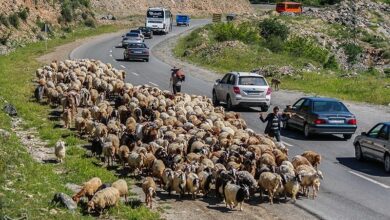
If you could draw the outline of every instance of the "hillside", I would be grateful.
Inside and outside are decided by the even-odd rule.
[[[233,12],[239,14],[247,13],[253,10],[248,0],[179,0],[114,0],[110,1],[100,0],[92,0],[92,4],[95,9],[99,12],[110,12],[117,16],[140,15],[144,15],[147,8],[149,7],[162,6],[167,7],[171,9],[173,13],[187,13],[193,15],[205,15],[213,13],[229,13]]]

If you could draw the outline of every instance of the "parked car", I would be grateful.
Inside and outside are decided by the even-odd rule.
[[[152,39],[153,37],[152,29],[148,27],[139,27],[139,29],[142,33],[145,38],[147,38]]]
[[[390,122],[385,122],[383,123],[378,123],[371,129],[367,132],[362,132],[361,135],[357,136],[354,141],[355,152],[355,156],[357,160],[362,160],[366,158],[377,160],[384,163],[384,167],[386,172],[390,172]]]
[[[191,20],[189,15],[182,15],[178,14],[180,15],[176,15],[176,25],[179,26],[181,25],[188,26],[190,25],[190,20]]]
[[[146,45],[145,43],[129,43],[127,47],[124,52],[124,59],[125,61],[134,60],[143,60],[147,62],[149,61],[149,49]]]
[[[230,110],[236,106],[251,107],[260,107],[262,111],[267,111],[270,105],[271,99],[271,89],[269,85],[264,77],[260,75],[255,73],[239,72],[229,72],[221,79],[216,80],[216,82],[213,87],[212,94],[212,98],[214,105],[219,105],[220,102],[225,102],[227,105],[227,109]]]
[[[122,47],[125,48],[126,48],[128,44],[133,43],[142,43],[144,42],[143,38],[141,38],[139,34],[135,33],[128,33],[123,37],[122,42]]]
[[[303,131],[305,137],[309,137],[313,134],[342,134],[345,139],[350,139],[357,129],[357,122],[356,118],[347,108],[343,103],[336,99],[331,98],[313,97],[305,97],[300,99],[291,106],[289,106],[283,111],[292,113],[290,119],[285,123],[285,127],[288,128],[292,127]]]
[[[132,29],[132,31],[131,29],[129,33],[135,33],[139,34],[142,39],[146,38],[145,37],[142,32],[142,30],[138,29]]]

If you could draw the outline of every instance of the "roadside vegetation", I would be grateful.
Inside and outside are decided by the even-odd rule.
[[[66,183],[80,184],[95,176],[100,177],[103,182],[111,182],[118,179],[115,174],[98,165],[96,159],[86,157],[86,150],[82,147],[86,142],[78,138],[75,132],[60,128],[56,128],[58,121],[49,120],[48,116],[52,109],[48,106],[40,105],[31,99],[34,88],[32,81],[35,77],[35,70],[42,65],[35,59],[38,57],[53,50],[57,46],[74,41],[74,40],[104,33],[114,32],[124,27],[109,25],[94,29],[88,28],[78,28],[73,32],[66,34],[60,38],[56,38],[48,41],[48,51],[46,51],[44,41],[30,44],[13,52],[6,56],[0,56],[0,107],[2,108],[6,100],[16,107],[19,116],[26,122],[25,129],[35,128],[42,139],[48,141],[48,147],[52,147],[57,140],[64,139],[67,145],[67,156],[64,164],[41,164],[34,161],[11,129],[11,118],[0,110],[0,127],[12,133],[10,140],[0,137],[0,218],[5,219],[25,216],[29,219],[93,219],[94,217],[82,212],[80,207],[74,214],[62,208],[51,207],[50,202],[56,192],[63,192],[72,196],[71,191],[65,187]],[[102,217],[112,216],[119,219],[155,219],[160,218],[157,214],[142,206],[137,198],[133,198],[128,206],[122,203],[117,207],[112,208]],[[133,180],[127,179],[130,185]]]
[[[300,2],[304,5],[317,6],[330,5],[335,4],[340,2],[342,0],[297,0],[294,2]],[[282,2],[285,0],[251,0],[249,1],[253,4],[267,3],[275,3]]]
[[[272,17],[257,21],[248,21],[244,22],[211,24],[199,29],[180,39],[174,50],[175,56],[199,65],[204,66],[220,73],[224,73],[228,71],[250,71],[260,68],[263,74],[269,77],[282,78],[282,88],[302,91],[327,96],[331,96],[349,100],[366,102],[386,105],[390,103],[389,89],[390,79],[387,68],[381,72],[372,67],[356,72],[342,68],[339,60],[333,50],[342,50],[346,57],[343,65],[352,66],[357,64],[363,50],[360,45],[350,41],[340,44],[336,49],[322,46],[314,37],[300,35],[298,30],[290,28],[288,24],[295,23],[299,24],[307,22],[311,26],[312,19],[304,16],[292,17]],[[388,47],[388,43],[384,42],[381,37],[377,37],[362,30],[357,33],[352,33],[346,28],[332,24],[320,23],[319,26],[323,32],[345,39],[352,34],[356,34],[359,42],[369,42],[374,45],[378,44],[383,48]]]

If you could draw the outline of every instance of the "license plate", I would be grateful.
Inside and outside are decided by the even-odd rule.
[[[132,53],[140,54],[143,52],[141,51],[135,51]]]
[[[346,122],[343,120],[329,120],[329,123],[334,124],[343,124]]]

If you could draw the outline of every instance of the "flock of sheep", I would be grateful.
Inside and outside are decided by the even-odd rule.
[[[238,205],[242,211],[242,202],[260,191],[260,200],[267,191],[271,205],[275,197],[288,196],[295,202],[298,193],[308,196],[311,189],[313,199],[317,194],[323,174],[317,169],[322,157],[313,151],[307,151],[289,160],[288,149],[266,136],[259,134],[248,128],[245,122],[237,112],[225,112],[224,107],[214,107],[209,98],[181,93],[174,95],[169,91],[163,91],[155,87],[133,85],[125,82],[125,73],[97,60],[68,60],[59,62],[55,61],[37,70],[38,85],[35,91],[35,96],[38,101],[54,105],[62,106],[62,117],[66,128],[74,127],[82,137],[88,138],[92,142],[91,151],[98,158],[104,157],[105,165],[110,166],[116,165],[130,174],[140,174],[145,176],[142,186],[146,196],[145,203],[152,208],[152,197],[156,194],[157,184],[170,194],[173,190],[181,199],[187,192],[194,200],[201,194],[206,197],[212,191],[232,209]],[[72,197],[77,203],[83,195],[89,198],[88,210],[101,210],[116,204],[121,196],[127,197],[128,187],[123,179],[111,184],[104,184],[96,177],[84,183],[82,190]],[[61,163],[65,157],[65,142],[59,141],[55,148],[56,154]]]

